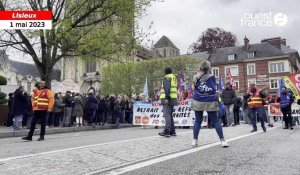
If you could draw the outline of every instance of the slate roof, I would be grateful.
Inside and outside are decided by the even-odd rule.
[[[267,42],[261,42],[263,43],[254,44],[250,44],[249,47],[248,51],[245,50],[243,46],[230,47],[213,49],[213,51],[208,58],[209,61],[213,64],[230,63],[237,62],[241,62],[245,60],[249,60],[258,58],[271,57],[276,56],[280,56],[292,53],[297,53],[297,50],[291,49],[287,46],[281,45],[281,48],[275,46]],[[247,53],[249,52],[255,52],[255,57],[253,58],[247,58]],[[228,55],[232,55],[230,54],[235,54],[235,59],[231,61],[228,61]],[[204,54],[204,52],[201,52],[197,54]]]
[[[30,75],[34,77],[38,77],[40,76],[37,68],[36,65],[32,64],[26,63],[10,60],[9,59],[9,63],[14,72],[16,72],[16,73],[24,76],[26,75]],[[57,69],[54,69],[52,75],[54,80],[60,81],[60,77],[61,71]]]
[[[190,56],[197,58],[208,59],[210,55],[207,51],[202,52],[194,53],[190,54]]]
[[[158,48],[167,47],[171,46],[172,47],[179,50],[175,45],[168,37],[164,36],[162,36],[156,43],[154,46],[154,48]]]
[[[140,47],[142,48],[138,50],[136,56],[141,58],[144,59],[150,59],[163,57],[159,54],[158,54],[155,52],[146,48],[142,47]]]

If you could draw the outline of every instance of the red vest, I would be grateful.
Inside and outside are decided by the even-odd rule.
[[[36,106],[36,110],[48,110],[49,105],[49,101],[47,93],[48,91],[48,89],[43,89],[41,90],[37,90],[36,95],[38,96],[35,96],[34,100],[35,100],[34,102]]]
[[[248,107],[251,108],[258,108],[262,107],[262,99],[260,98],[259,91],[261,90],[257,90],[255,94],[248,99]]]

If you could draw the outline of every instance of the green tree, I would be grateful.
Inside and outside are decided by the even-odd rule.
[[[189,56],[180,56],[175,58],[171,58],[157,59],[140,62],[131,62],[123,64],[111,64],[105,67],[103,70],[102,89],[105,94],[111,94],[118,93],[116,94],[124,93],[128,95],[131,95],[135,93],[142,93],[146,78],[146,76],[148,80],[148,84],[149,94],[152,98],[154,95],[154,90],[158,82],[161,82],[164,76],[164,69],[167,67],[171,67],[174,74],[178,74],[182,72],[187,78],[191,79],[190,75],[197,71],[198,63],[202,60],[198,58],[193,58]]]
[[[8,102],[7,101],[5,98],[6,98],[6,94],[2,92],[0,92],[0,104],[4,104]],[[0,85],[6,85],[7,83],[7,81],[5,77],[1,76],[0,77]]]
[[[50,86],[52,70],[55,64],[63,58],[71,58],[78,56],[87,59],[116,60],[122,56],[131,55],[135,49],[136,41],[142,36],[136,32],[136,19],[142,15],[152,0],[67,0],[24,0],[4,1],[0,0],[0,10],[3,11],[14,9],[41,10],[47,10],[52,11],[52,30],[0,30],[0,47],[9,48],[28,54],[32,59],[36,65],[42,79],[45,79],[48,86]]]

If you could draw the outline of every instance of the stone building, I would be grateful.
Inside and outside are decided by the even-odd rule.
[[[180,51],[175,45],[168,37],[164,36],[163,36],[154,44],[154,48],[152,48],[156,53],[162,55],[164,57],[174,57],[180,55]]]
[[[33,89],[36,82],[40,81],[40,78],[38,70],[34,64],[32,64],[21,62],[10,60],[9,57],[4,50],[0,50],[0,75],[5,77],[7,80],[7,85],[1,87],[1,91],[2,91],[6,93],[14,92],[15,89],[20,86],[24,86],[26,92],[32,92]],[[55,82],[60,80],[60,70],[56,69],[55,68],[52,75],[54,83]]]

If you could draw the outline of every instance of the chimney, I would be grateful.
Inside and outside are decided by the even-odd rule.
[[[244,43],[244,50],[247,51],[249,50],[249,40],[246,36],[245,34]]]
[[[286,39],[283,38],[282,40],[281,37],[276,37],[274,38],[263,39],[261,42],[263,42],[261,43],[266,42],[280,49],[281,49],[281,45],[285,45],[286,47]]]

